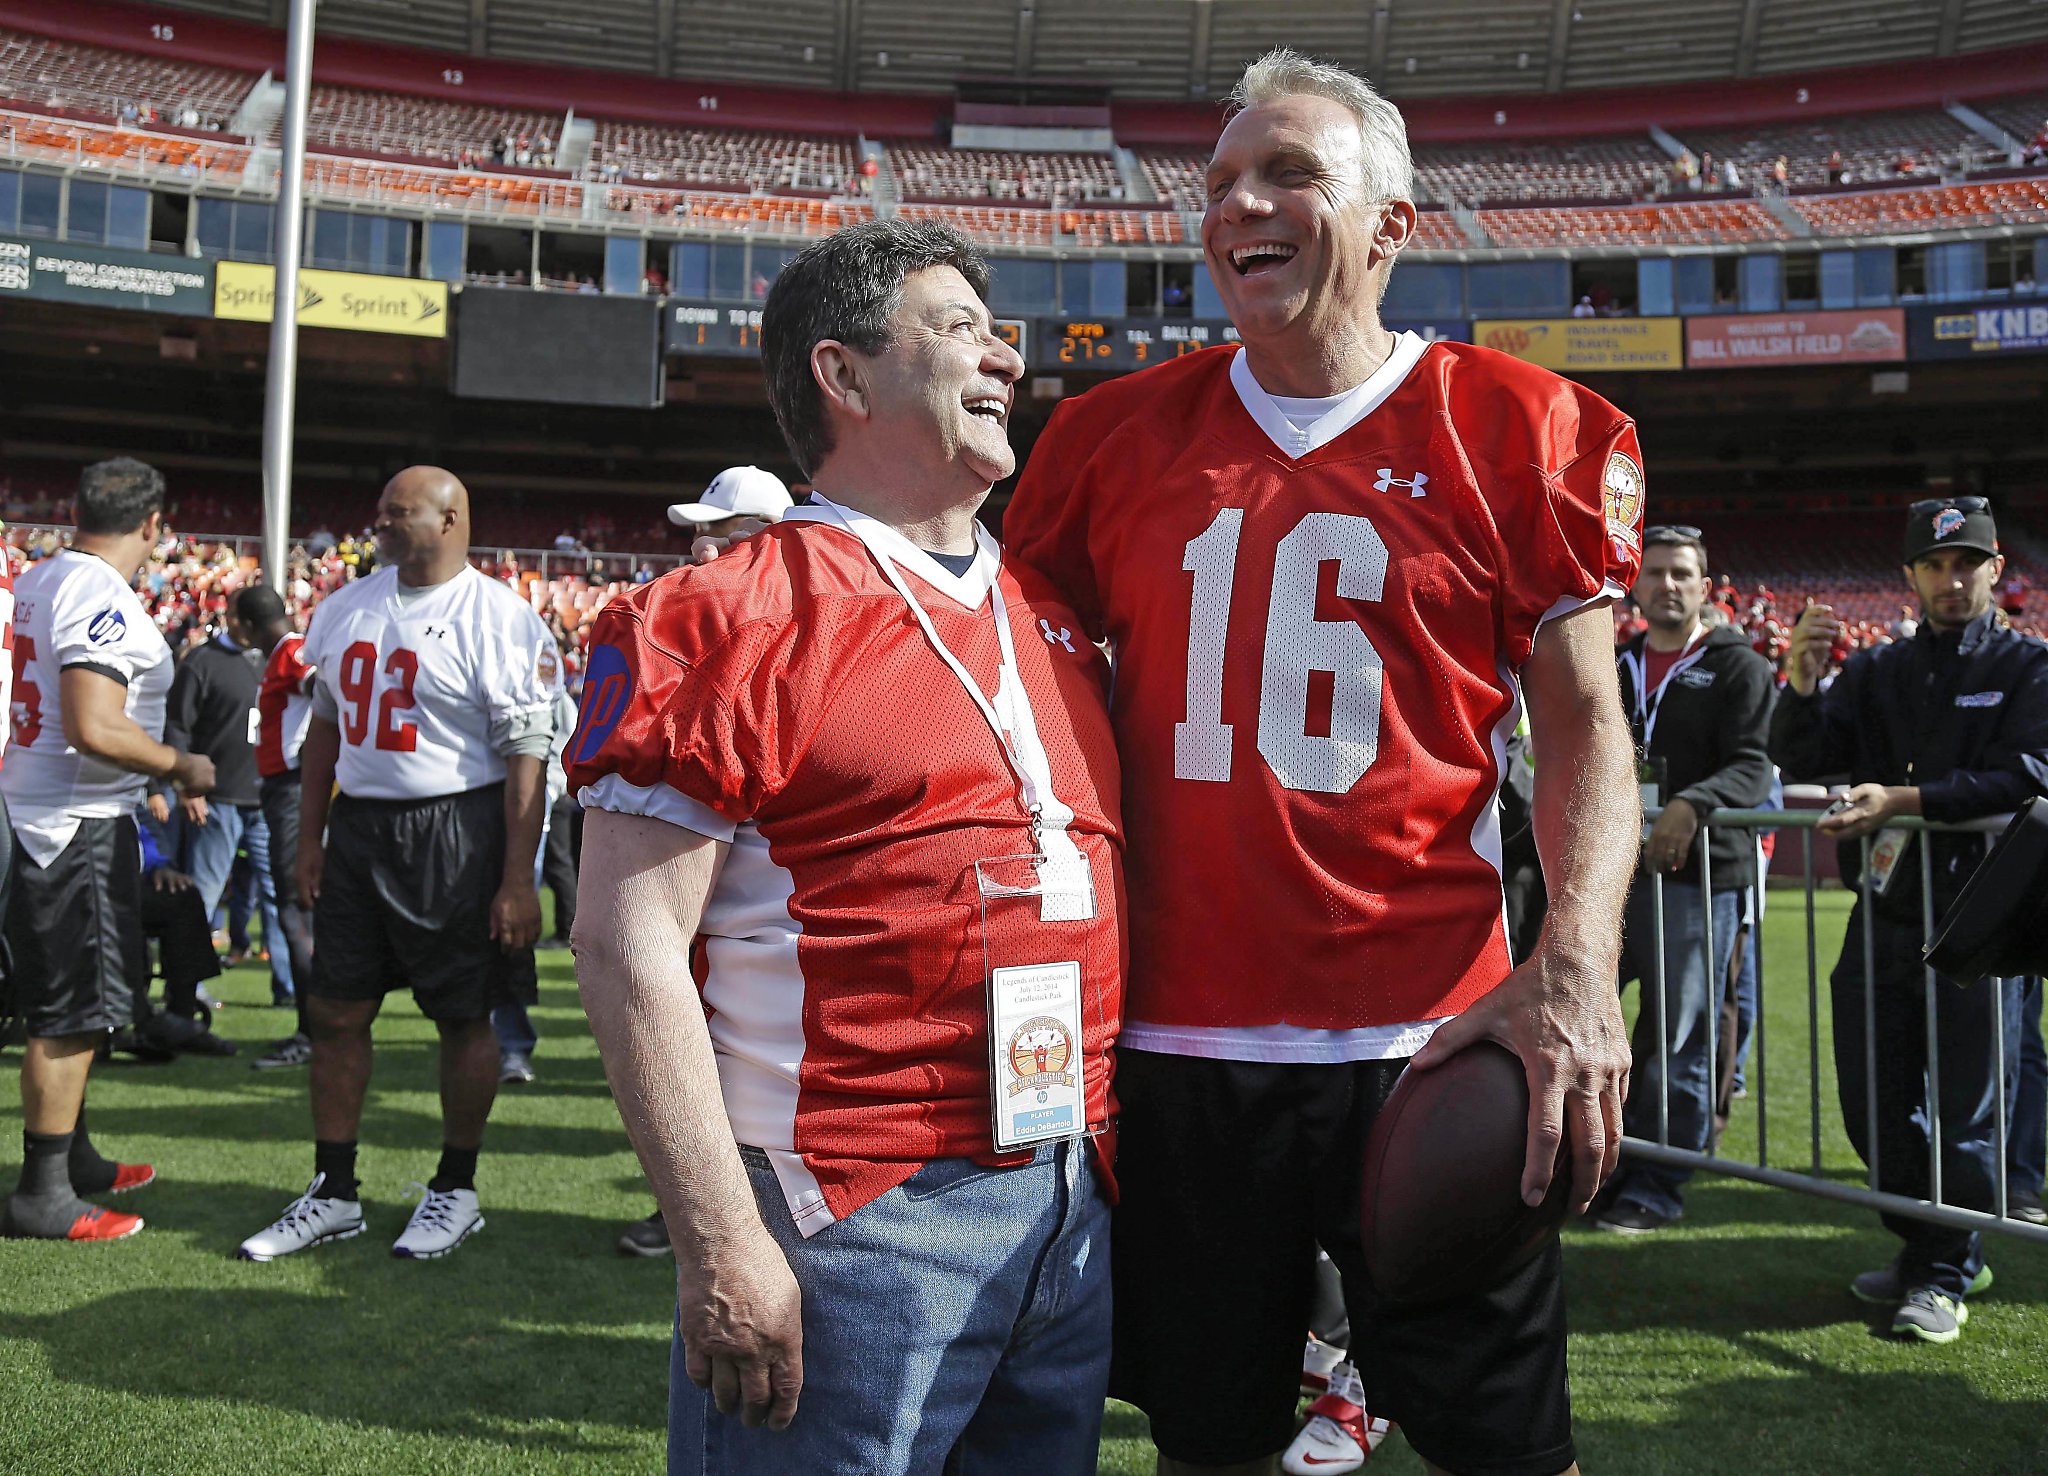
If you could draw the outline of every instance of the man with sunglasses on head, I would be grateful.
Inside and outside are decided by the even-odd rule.
[[[1618,656],[1622,693],[1640,758],[1639,788],[1646,809],[1662,809],[1646,834],[1625,912],[1621,974],[1641,982],[1642,1000],[1633,1042],[1633,1088],[1622,1119],[1629,1136],[1657,1141],[1661,1118],[1674,1148],[1706,1151],[1716,1098],[1708,1054],[1741,925],[1743,895],[1755,878],[1756,848],[1753,832],[1720,827],[1701,845],[1699,831],[1715,809],[1755,808],[1769,795],[1771,772],[1765,745],[1774,684],[1773,672],[1737,626],[1706,619],[1712,584],[1702,534],[1695,526],[1651,527],[1644,535],[1643,564],[1631,593],[1648,624]],[[1602,1229],[1635,1235],[1659,1230],[1683,1215],[1682,1190],[1690,1171],[1631,1159],[1604,1191],[1593,1220]]]
[[[1836,1071],[1850,1140],[1867,1164],[1875,1157],[1879,1190],[1918,1199],[1929,1198],[1928,1077],[1921,845],[1930,847],[1934,917],[1947,909],[1984,854],[1988,837],[1971,833],[1917,834],[1894,827],[1901,815],[1950,822],[2010,812],[2048,788],[2048,644],[2008,629],[1994,608],[1993,593],[2004,567],[1988,502],[1972,495],[1913,503],[1904,528],[1904,572],[1922,612],[1914,637],[1852,654],[1825,692],[1820,686],[1841,622],[1826,604],[1806,607],[1793,630],[1785,663],[1788,683],[1774,710],[1769,751],[1789,783],[1846,774],[1851,786],[1818,830],[1843,845],[1843,875],[1861,881],[1832,983]],[[1944,982],[1934,996],[1944,1203],[1993,1210],[1998,1173],[1994,1029],[2017,1037],[2018,988]],[[1953,1342],[1969,1315],[1963,1299],[1992,1282],[1978,1234],[1887,1214],[1885,1224],[1904,1244],[1891,1265],[1857,1276],[1851,1290],[1863,1301],[1892,1309],[1891,1332],[1935,1343]],[[1874,1081],[1866,1071],[1865,929],[1874,983],[1869,1003],[1878,1043]],[[1877,1142],[1870,1142],[1868,1100],[1875,1093]],[[1861,865],[1864,837],[1872,838],[1870,867]]]

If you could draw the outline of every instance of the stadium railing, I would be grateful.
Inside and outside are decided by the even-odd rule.
[[[1882,1159],[1878,1148],[1876,979],[1871,906],[1863,908],[1864,1127],[1870,1148],[1867,1181],[1859,1186],[1830,1176],[1823,1164],[1821,976],[1816,919],[1815,829],[1822,811],[1774,810],[1717,810],[1702,819],[1694,845],[1702,860],[1698,886],[1705,915],[1701,944],[1709,986],[1706,1039],[1708,1079],[1714,1097],[1706,1152],[1674,1147],[1670,1140],[1671,1077],[1668,1031],[1657,1030],[1659,1076],[1666,1088],[1657,1105],[1657,1140],[1624,1137],[1624,1153],[1648,1162],[1720,1174],[1939,1225],[2048,1243],[2048,1227],[2011,1216],[2009,1194],[2008,1046],[2004,1028],[2005,991],[2024,987],[2024,978],[1980,980],[1961,986],[1924,969],[1930,1198],[1916,1199],[1878,1189]],[[1726,1123],[1729,1038],[1725,1039],[1742,959],[1733,955],[1725,973],[1715,970],[1710,839],[1713,830],[1796,832],[1800,843],[1807,1020],[1808,1153],[1799,1168],[1771,1158],[1764,995],[1770,986],[1759,939],[1756,1007],[1748,1068],[1756,1120],[1756,1161],[1721,1155],[1719,1140]],[[1994,1149],[1999,1169],[1991,1212],[1944,1202],[1940,1086],[1942,1050],[1937,1023],[1938,991],[1960,987],[2001,991],[1990,1048],[1997,1090]],[[1666,888],[1694,884],[1659,876],[1653,897],[1654,947],[1647,952],[1660,978],[1640,980],[1642,1009],[1669,1009],[1664,980],[1664,919]],[[1994,834],[2005,829],[2009,816],[1945,825],[1899,816],[1886,824],[1914,832],[1968,832]],[[1917,845],[1924,937],[1934,936],[1931,848]],[[1860,841],[1860,876],[1871,875],[1872,837]],[[1751,894],[1748,912],[1761,930],[1762,896]],[[1762,871],[1753,886],[1762,891]]]

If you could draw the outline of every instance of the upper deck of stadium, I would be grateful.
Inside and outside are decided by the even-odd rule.
[[[2048,8],[2018,0],[1869,0],[1826,7],[1737,0],[1713,4],[1471,6],[1401,0],[1373,7],[1144,0],[1106,10],[1057,0],[975,0],[942,6],[809,0],[768,10],[686,0],[592,3],[330,0],[321,7],[309,120],[311,194],[402,211],[672,234],[810,236],[882,209],[934,215],[1009,249],[1193,254],[1215,103],[1247,58],[1280,41],[1362,68],[1403,104],[1414,142],[1422,220],[1417,251],[1472,255],[1773,245],[2003,230],[2048,222],[2048,163],[2034,146],[2048,119]],[[145,176],[211,192],[265,196],[274,190],[283,38],[266,0],[193,0],[152,6],[0,0],[0,159]]]

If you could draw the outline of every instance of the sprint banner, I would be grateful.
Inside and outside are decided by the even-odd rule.
[[[443,282],[302,268],[298,276],[298,323],[303,326],[445,338],[448,334],[447,287]],[[275,292],[274,271],[270,265],[218,262],[213,313],[220,319],[267,322],[272,319]]]

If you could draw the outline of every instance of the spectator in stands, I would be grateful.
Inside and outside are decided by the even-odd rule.
[[[2001,609],[2011,621],[2017,622],[2024,617],[2029,584],[2024,574],[2015,569],[2000,587],[1999,605]]]
[[[1789,187],[1790,179],[1790,169],[1788,157],[1781,153],[1771,165],[1770,172],[1771,182],[1777,190],[1782,191]]]
[[[1662,808],[1646,837],[1624,920],[1621,977],[1641,982],[1642,999],[1633,1042],[1632,1087],[1623,1111],[1629,1136],[1656,1141],[1662,1111],[1673,1147],[1703,1153],[1710,1146],[1717,1085],[1709,1065],[1741,926],[1743,900],[1756,875],[1756,843],[1751,831],[1715,829],[1707,846],[1696,845],[1700,828],[1716,809],[1753,809],[1767,797],[1772,777],[1765,745],[1774,684],[1772,670],[1730,623],[1706,621],[1710,584],[1706,549],[1697,527],[1663,526],[1645,531],[1642,571],[1632,592],[1649,625],[1620,655],[1621,687],[1641,759],[1644,808]],[[1595,1224],[1631,1235],[1656,1231],[1681,1217],[1686,1170],[1627,1160],[1594,1209]]]
[[[1929,1113],[1939,1106],[1944,1202],[1989,1212],[2000,1172],[1993,1123],[2005,1085],[1992,1073],[1994,1031],[2006,1031],[2009,1052],[2019,1046],[2021,990],[1943,983],[1929,995],[1923,988],[1922,846],[1937,917],[1951,904],[1985,852],[1987,837],[1971,833],[1920,834],[1888,827],[1898,815],[1950,822],[2003,813],[2048,790],[2048,645],[2004,628],[1992,600],[2002,568],[1994,520],[1985,498],[1929,498],[1910,507],[1904,537],[1905,573],[1922,612],[1915,638],[1856,654],[1824,693],[1819,684],[1842,625],[1828,605],[1809,605],[1796,623],[1786,664],[1788,684],[1774,711],[1769,751],[1789,782],[1846,774],[1852,786],[1818,828],[1842,845],[1842,875],[1860,880],[1832,982],[1835,1062],[1847,1134],[1885,1191],[1923,1200],[1929,1193]],[[1857,1297],[1891,1309],[1892,1333],[1942,1344],[1955,1340],[1968,1317],[1965,1296],[1990,1284],[1979,1235],[1887,1215],[1903,1246],[1893,1263],[1855,1278]],[[1928,1034],[1939,1039],[1939,1103],[1928,1102]],[[1875,1016],[1875,1077],[1866,1068],[1865,1013]],[[1874,1103],[1877,1139],[1869,1142],[1867,1101]],[[1867,855],[1853,843],[1873,836]]]
[[[1824,168],[1827,179],[1832,183],[1841,184],[1849,183],[1851,176],[1839,147],[1831,150],[1825,163]]]
[[[1571,316],[1576,319],[1592,318],[1597,314],[1590,296],[1582,295],[1572,309]]]
[[[1728,190],[1738,190],[1742,188],[1742,180],[1737,161],[1731,157],[1726,162],[1722,170],[1722,182]]]

